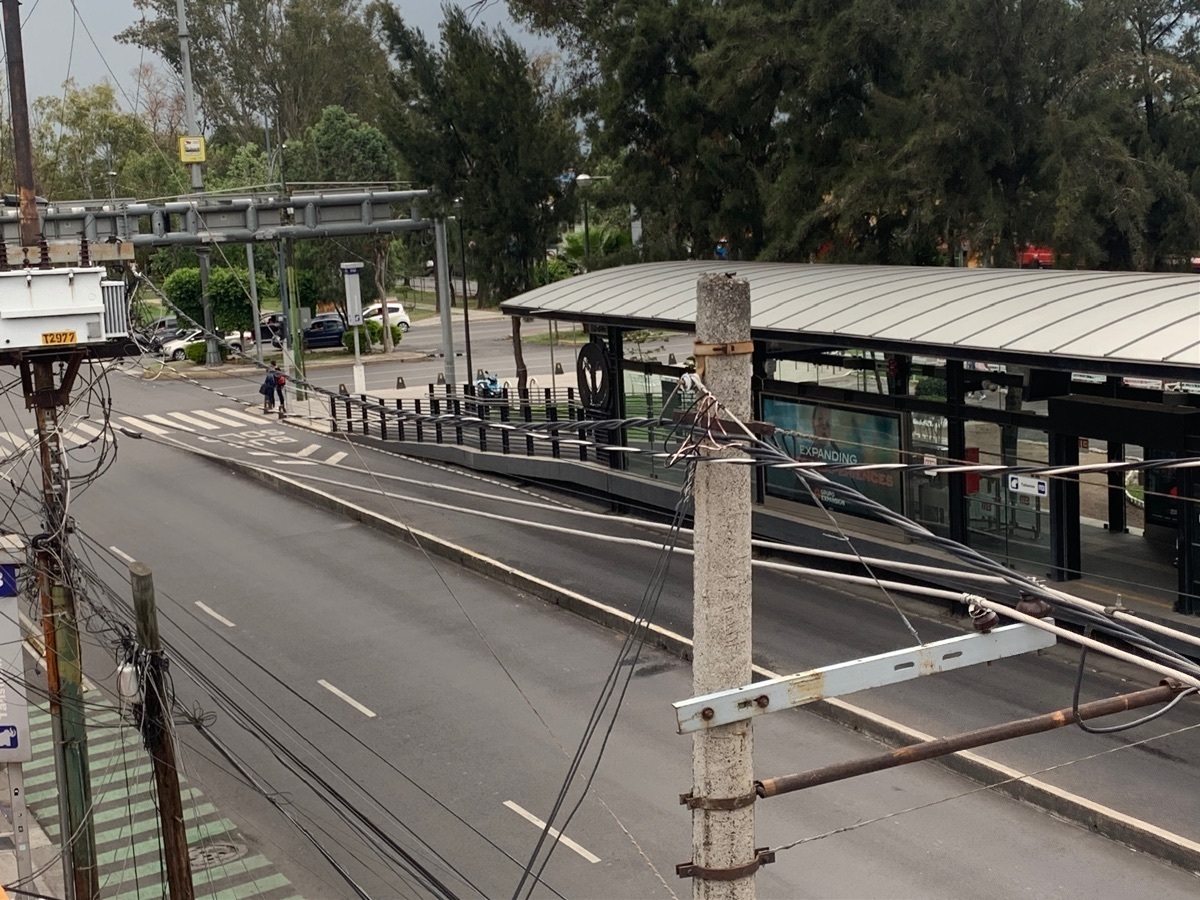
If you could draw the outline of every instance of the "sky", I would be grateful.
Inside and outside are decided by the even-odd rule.
[[[131,104],[121,96],[133,97],[136,93],[133,73],[142,61],[162,63],[157,57],[113,40],[115,35],[139,19],[140,13],[135,9],[133,0],[22,0],[21,9],[27,92],[30,100],[45,95],[60,96],[64,79],[72,76],[80,86],[107,80],[117,87],[118,101],[127,107]],[[428,39],[435,39],[441,16],[441,0],[391,0],[407,22],[423,31]],[[501,25],[512,33],[516,31],[501,0],[492,0],[479,21],[492,26]],[[209,0],[187,0],[192,4]]]

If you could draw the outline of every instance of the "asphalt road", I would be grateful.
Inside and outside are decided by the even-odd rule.
[[[351,872],[370,896],[426,896],[349,832],[304,780],[285,773],[253,734],[267,733],[328,781],[344,797],[333,806],[360,808],[389,837],[463,896],[510,896],[537,837],[536,828],[506,804],[546,817],[602,682],[618,657],[619,638],[610,632],[452,567],[166,446],[123,440],[116,466],[72,503],[82,542],[93,548],[114,546],[153,565],[164,636],[178,655],[171,674],[184,707],[217,708],[184,674],[191,668],[208,675],[248,713],[251,729],[239,728],[221,711],[211,730]],[[1195,896],[1195,878],[934,768],[923,765],[759,804],[758,844],[775,846],[843,828],[864,827],[787,850],[759,878],[760,897],[842,897]],[[647,649],[640,659],[597,775],[567,833],[589,857],[563,846],[556,850],[534,897],[683,897],[691,891],[672,871],[690,852],[688,816],[676,799],[690,785],[690,741],[673,733],[669,702],[690,695],[690,674],[680,661]],[[277,863],[304,897],[353,896],[294,829],[248,789],[211,747],[180,727],[187,746],[182,766],[255,845]],[[596,594],[640,594],[648,576],[649,550],[608,550],[568,536],[549,541],[511,528],[481,527],[441,510],[428,515],[514,555],[550,557],[565,572],[588,556],[594,568],[574,577]],[[771,716],[756,728],[756,767],[774,775],[874,752],[873,743],[808,715]],[[804,585],[810,608],[820,599],[852,607],[861,625],[839,635],[833,622],[822,631],[824,658],[841,658],[872,632],[872,605]],[[450,481],[504,497],[512,489],[423,468],[425,480]],[[771,602],[759,608],[760,636],[779,628],[778,608]],[[669,613],[680,604],[687,579],[678,580],[663,599]],[[419,508],[397,501],[397,513],[416,522]],[[106,656],[92,650],[90,665],[103,672]],[[324,681],[370,712],[371,716],[320,684]],[[796,612],[795,589],[780,598]]]
[[[179,432],[163,440],[174,440],[271,467],[327,491],[620,609],[633,610],[642,595],[657,554],[650,548],[603,542],[601,535],[656,541],[661,536],[638,524],[622,521],[584,500],[525,491],[443,467],[382,454],[272,421],[269,429],[230,430],[223,438]],[[992,746],[983,755],[1026,772],[1043,772],[1042,779],[1199,841],[1195,801],[1200,792],[1196,730],[1178,731],[1194,724],[1194,710],[1185,706],[1142,730],[1097,737],[1072,729]],[[913,641],[892,606],[877,593],[846,590],[779,572],[761,571],[755,575],[756,661],[778,672],[792,672],[910,645]],[[878,690],[854,698],[857,704],[931,734],[948,734],[1070,706],[1077,655],[1065,647],[1037,655]],[[186,384],[146,383],[121,378],[116,390],[115,413],[155,408],[220,407],[225,402]],[[691,634],[690,560],[684,556],[674,563],[654,621],[681,634]],[[1081,694],[1084,701],[1152,685],[1154,678],[1092,656]],[[964,625],[917,601],[904,604],[924,640],[958,634]],[[599,517],[582,517],[562,508],[568,502]],[[830,538],[823,549],[842,550],[841,542]]]

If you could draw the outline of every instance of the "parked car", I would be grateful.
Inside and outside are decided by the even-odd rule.
[[[388,300],[388,312],[389,324],[399,327],[402,332],[407,332],[411,326],[411,321],[401,302],[394,300]],[[382,325],[382,304],[376,303],[366,308],[363,313],[365,320],[377,322]]]
[[[304,344],[306,348],[335,347],[341,347],[345,326],[336,314],[332,317],[320,317],[313,319],[303,333]]]
[[[181,360],[185,358],[185,351],[188,344],[193,343],[202,338],[203,332],[199,329],[191,329],[175,339],[162,343],[160,351],[161,355],[171,360]]]
[[[176,361],[183,360],[186,356],[186,347],[205,342],[204,334],[201,329],[192,329],[180,337],[162,344],[160,354],[168,359]],[[222,340],[224,344],[234,350],[241,351],[243,347],[243,334],[236,332],[225,334]]]

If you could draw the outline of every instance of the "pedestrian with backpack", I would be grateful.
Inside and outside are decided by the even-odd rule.
[[[277,391],[276,378],[277,367],[272,367],[267,373],[264,380],[259,389],[259,393],[263,396],[263,412],[267,413],[274,409],[276,392]]]

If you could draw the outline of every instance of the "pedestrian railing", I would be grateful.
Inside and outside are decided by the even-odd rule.
[[[387,400],[366,394],[329,396],[332,431],[375,437],[384,441],[409,441],[464,446],[487,452],[559,458],[568,453],[582,461],[599,461],[592,436],[581,429],[574,431],[568,423],[555,428],[555,423],[583,422],[587,416],[575,389],[502,389],[498,397],[482,397],[470,386],[431,385],[425,397]],[[524,427],[537,424],[545,426],[535,429]]]

